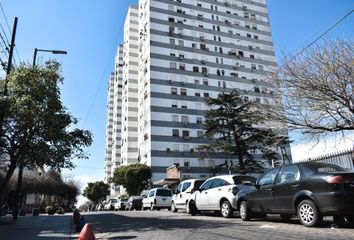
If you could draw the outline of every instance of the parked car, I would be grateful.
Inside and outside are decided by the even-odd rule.
[[[191,179],[183,181],[177,186],[177,187],[174,192],[172,199],[171,206],[171,210],[172,212],[176,212],[181,209],[182,210],[187,210],[187,203],[192,193],[193,193],[203,184],[205,180],[197,179]]]
[[[143,204],[142,209],[150,208],[150,210],[166,208],[170,210],[172,197],[172,192],[170,189],[166,188],[154,188],[150,190],[149,191],[143,201]]]
[[[104,210],[104,206],[101,202],[100,204],[97,204],[96,207],[96,211],[103,211]]]
[[[265,214],[270,213],[279,214],[283,220],[288,220],[294,215],[298,216],[302,224],[309,227],[319,225],[324,216],[344,216],[352,226],[354,223],[354,173],[346,171],[340,167],[335,165],[323,163],[315,163],[299,163],[287,165],[271,169],[262,175],[257,181],[254,189],[247,192],[243,191],[239,192],[237,199],[237,206],[239,206],[241,219],[245,221],[249,220],[256,214]]]
[[[118,200],[114,205],[114,210],[119,210],[117,211],[121,210],[125,210],[127,202],[128,199],[118,199]]]
[[[114,205],[117,201],[117,199],[112,198],[114,199],[109,199],[107,200],[105,205],[104,206],[104,210],[114,210]]]
[[[243,175],[223,175],[221,176],[216,176],[208,179],[202,184],[198,190],[193,193],[188,201],[188,205],[189,211],[191,215],[195,215],[199,211],[221,211],[222,216],[227,218],[232,216],[234,211],[237,207],[236,202],[236,195],[240,190],[253,188],[256,178],[251,176]]]
[[[144,197],[142,196],[132,196],[128,198],[125,208],[125,210],[130,210],[128,211],[135,210],[141,210],[142,206],[142,201]]]

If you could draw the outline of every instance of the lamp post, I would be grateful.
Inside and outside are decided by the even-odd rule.
[[[36,65],[36,61],[37,53],[38,51],[45,52],[49,52],[53,54],[67,54],[67,52],[62,50],[53,50],[39,49],[35,48],[34,51],[33,61],[33,65],[31,66],[35,67]]]

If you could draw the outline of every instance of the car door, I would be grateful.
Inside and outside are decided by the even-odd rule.
[[[183,184],[184,183],[180,183],[175,190],[174,195],[174,202],[177,208],[180,206],[181,202],[181,192]]]
[[[256,190],[255,191],[250,193],[249,196],[249,200],[250,206],[253,211],[260,212],[271,212],[271,210],[274,204],[273,203],[273,185],[278,169],[279,168],[273,168],[268,171],[262,176],[258,179],[256,186]]]
[[[207,210],[208,206],[208,196],[210,189],[211,184],[213,180],[214,179],[209,179],[203,184],[195,194],[196,194],[195,201],[196,205],[199,210]]]
[[[295,165],[289,165],[283,167],[278,175],[275,180],[275,183],[273,187],[273,191],[274,211],[281,213],[287,213],[295,211],[292,203],[294,195],[301,189],[301,183],[300,179],[301,177],[299,168]]]
[[[224,180],[219,178],[215,178],[211,184],[211,185],[208,196],[208,206],[210,210],[220,210],[220,200],[222,197],[224,193],[223,188],[223,186],[230,185],[230,183],[228,183]]]
[[[190,195],[190,193],[187,193],[187,189],[189,189],[192,183],[189,181],[185,182],[184,182],[181,190],[180,197],[180,207],[185,207],[186,202],[188,199]]]

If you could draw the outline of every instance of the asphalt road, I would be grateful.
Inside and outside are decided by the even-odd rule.
[[[151,240],[168,239],[184,240],[191,239],[195,240],[214,239],[266,240],[270,239],[285,240],[318,240],[331,239],[350,240],[354,240],[354,229],[346,225],[334,228],[332,219],[326,219],[321,227],[317,228],[307,228],[301,225],[296,218],[292,219],[290,223],[282,223],[278,215],[269,216],[265,219],[258,219],[244,223],[238,216],[228,219],[212,214],[200,214],[196,216],[191,216],[182,212],[175,213],[165,210],[160,211],[142,211],[100,212],[82,213],[86,222],[91,224],[94,232],[97,239],[147,239]],[[47,239],[51,240],[56,239],[78,239],[79,234],[74,232],[74,226],[71,222],[72,214],[58,215],[51,216],[43,215],[36,217],[29,216],[19,217],[18,222],[11,224],[0,224],[0,240],[23,240],[38,239],[42,240]]]
[[[185,213],[173,213],[166,210],[160,211],[95,212],[83,214],[86,221],[92,225],[95,235],[97,239],[176,239],[180,240],[185,239],[201,240],[206,239],[238,239],[247,240],[260,239],[264,240],[271,239],[297,239],[295,240],[304,239],[308,240],[317,239],[338,239],[345,240],[354,239],[354,229],[346,225],[339,227],[334,227],[332,219],[326,219],[321,227],[317,228],[309,228],[302,226],[296,218],[292,219],[290,223],[283,223],[278,216],[268,216],[267,219],[258,219],[248,222],[244,222],[237,216],[227,219],[211,214],[200,214],[196,216],[191,216]]]

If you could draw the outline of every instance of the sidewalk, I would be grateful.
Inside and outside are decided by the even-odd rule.
[[[18,221],[12,224],[12,216],[8,215],[0,220],[4,219],[8,222],[0,223],[0,240],[19,240],[42,239],[74,239],[71,234],[71,230],[72,212],[64,215],[53,215],[49,216],[45,214],[38,216],[27,215],[22,217],[18,217]]]

